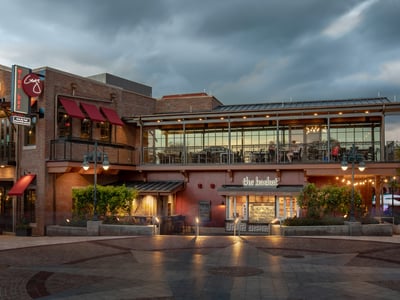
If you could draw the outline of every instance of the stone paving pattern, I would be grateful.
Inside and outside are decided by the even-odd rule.
[[[229,299],[287,299],[291,300],[314,299],[400,299],[400,243],[393,242],[335,238],[259,236],[181,236],[125,237],[82,239],[66,238],[62,240],[31,237],[24,238],[0,236],[0,300],[45,299]]]

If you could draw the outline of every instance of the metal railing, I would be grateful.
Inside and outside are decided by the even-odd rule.
[[[0,163],[6,165],[11,165],[15,164],[16,158],[16,154],[15,143],[13,142],[8,142],[6,143],[1,143],[0,146]]]
[[[57,140],[51,140],[51,148],[50,161],[66,161],[81,162],[85,154],[93,150],[95,141],[94,140],[72,139],[59,139]],[[123,144],[109,143],[97,141],[98,146],[98,150],[104,153],[107,153],[110,164],[131,165],[135,165],[134,156],[135,147]]]
[[[289,144],[282,144],[271,150],[268,145],[261,146],[259,145],[234,146],[218,146],[196,147],[187,146],[151,147],[144,147],[142,155],[143,159],[141,164],[246,164],[265,163],[263,164],[304,163],[339,162],[345,158],[352,149],[353,143],[349,144],[344,143],[339,146],[340,148],[337,154],[332,151],[335,145],[321,142],[296,144],[296,148]],[[380,143],[355,143],[356,150],[358,155],[362,156],[363,160],[367,162],[389,162],[400,161],[400,148],[388,143],[383,150],[380,147]],[[381,151],[384,151],[382,156]]]

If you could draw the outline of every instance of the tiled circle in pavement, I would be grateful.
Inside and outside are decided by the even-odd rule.
[[[263,270],[258,268],[245,266],[218,266],[220,267],[209,268],[208,271],[210,274],[234,277],[240,277],[253,276],[258,275],[263,273]]]

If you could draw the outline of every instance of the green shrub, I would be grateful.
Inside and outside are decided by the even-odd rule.
[[[106,186],[96,185],[96,210],[99,218],[103,219],[111,215],[129,215],[131,211],[131,201],[136,198],[138,194],[137,190],[132,188],[128,188],[124,185],[120,186]],[[92,185],[82,188],[73,189],[72,196],[74,201],[73,212],[74,219],[83,220],[87,220],[92,218],[94,213],[94,202],[93,198],[94,194],[94,186]]]
[[[59,225],[64,226],[83,227],[85,227],[87,226],[87,220],[85,219],[74,217],[76,218],[68,219],[65,220]]]

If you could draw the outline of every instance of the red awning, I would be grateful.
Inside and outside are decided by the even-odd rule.
[[[20,178],[14,185],[10,190],[8,193],[8,196],[22,196],[27,187],[29,186],[34,179],[36,175],[34,174],[29,174]]]
[[[105,122],[106,120],[95,105],[86,103],[81,103],[81,105],[86,112],[89,116],[92,121],[99,122]]]
[[[69,116],[81,119],[85,119],[85,116],[79,107],[77,102],[76,101],[65,98],[61,98],[60,96],[60,101]]]
[[[104,114],[108,120],[111,124],[123,126],[124,124],[122,120],[119,117],[115,110],[109,108],[101,107],[100,108],[101,110]]]

